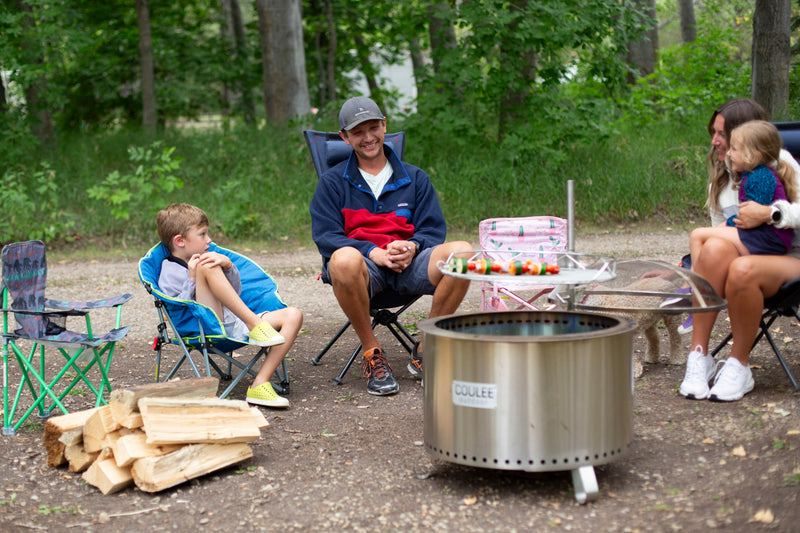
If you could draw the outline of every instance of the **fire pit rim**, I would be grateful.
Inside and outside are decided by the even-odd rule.
[[[457,313],[428,318],[419,322],[417,326],[423,333],[436,335],[440,337],[481,342],[539,343],[552,342],[577,341],[587,339],[596,339],[600,330],[603,337],[626,333],[635,329],[638,325],[634,320],[628,317],[598,312],[554,310],[546,311],[521,310],[517,311],[486,311],[466,313]],[[439,327],[438,324],[450,320],[468,320],[472,317],[479,317],[483,316],[497,319],[517,315],[535,315],[539,316],[550,315],[576,317],[576,316],[587,317],[597,320],[615,321],[616,324],[596,330],[583,332],[540,335],[501,335],[481,333],[470,333]]]

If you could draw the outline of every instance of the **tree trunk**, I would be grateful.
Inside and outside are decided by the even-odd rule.
[[[634,0],[640,10],[648,14],[653,20],[650,28],[636,40],[628,43],[627,58],[628,61],[638,73],[638,77],[644,77],[654,72],[656,61],[656,53],[658,46],[658,34],[656,18],[655,0]],[[634,83],[636,78],[633,74],[629,74],[628,79],[629,83]]]
[[[255,106],[248,81],[248,53],[245,32],[239,0],[229,0],[230,4],[232,25],[235,48],[235,58],[243,67],[243,75],[238,81],[238,88],[241,98],[244,120],[248,124],[253,124],[255,121]]]
[[[523,118],[523,112],[530,89],[535,80],[537,67],[537,53],[533,50],[527,50],[522,55],[519,76],[521,81],[517,88],[510,88],[504,97],[500,105],[500,111],[498,133],[498,142],[501,142],[508,126]],[[512,0],[509,7],[514,12],[524,13],[527,7],[528,0]],[[516,17],[509,25],[509,34],[514,35],[521,20]],[[504,50],[504,54],[511,62],[516,51]]]
[[[456,46],[456,42],[455,30],[450,20],[445,15],[451,10],[450,5],[446,2],[437,2],[431,4],[428,9],[429,19],[429,33],[431,45],[431,53],[433,60],[434,72],[438,74],[440,69],[441,58],[446,50],[453,50]]]
[[[696,22],[694,8],[694,0],[679,0],[680,8],[680,20],[681,34],[683,43],[688,43],[696,41]]]
[[[328,0],[311,0],[309,6],[315,20],[324,20],[324,25],[319,22],[316,29],[314,43],[316,67],[318,78],[317,94],[315,99],[319,108],[324,108],[327,103],[336,101],[337,96],[335,74],[337,40],[336,29],[334,22],[332,1]]]
[[[255,0],[258,14],[263,67],[263,88],[267,122],[281,126],[297,116],[307,114],[310,110],[307,81],[306,77],[300,0]]]
[[[334,22],[333,9],[331,0],[325,0],[325,12],[328,30],[328,49],[326,70],[327,74],[327,91],[328,97],[327,102],[336,103],[338,98],[335,78],[336,64],[337,42],[336,26]]]
[[[142,122],[145,133],[154,134],[157,128],[157,119],[154,84],[154,64],[149,15],[149,0],[136,0],[136,9],[139,34],[139,49],[141,73],[142,108]]]
[[[222,12],[222,20],[220,24],[220,35],[223,42],[230,48],[232,55],[235,55],[235,43],[233,35],[232,25],[231,0],[220,0]],[[231,114],[232,103],[234,96],[231,88],[226,81],[222,86],[220,99],[223,107],[222,111],[225,116]]]
[[[423,81],[426,77],[424,58],[419,41],[416,37],[410,40],[410,51],[412,64],[412,68],[417,90],[417,97],[418,101],[422,97],[423,85]]]
[[[327,33],[323,29],[319,22],[323,14],[323,9],[319,0],[310,0],[309,5],[310,14],[307,10],[305,15],[317,21],[316,30],[314,36],[314,59],[316,64],[317,80],[317,85],[314,91],[315,94],[310,94],[311,106],[324,107],[327,97],[327,77],[325,65],[325,61],[327,46]]]
[[[756,0],[753,22],[752,63],[752,76],[751,97],[762,105],[773,120],[787,119],[789,92],[791,7],[790,0]]]
[[[41,95],[45,94],[47,85],[45,76],[42,74],[24,88],[28,118],[28,123],[32,133],[45,145],[55,147],[55,131],[52,120],[52,114],[41,101]],[[34,58],[32,62],[38,65],[44,65],[45,61],[42,53],[40,44],[32,39],[28,34],[23,37],[22,45]],[[33,17],[33,10],[31,6],[21,0],[16,0],[16,6],[18,10],[27,14],[24,20],[24,34],[33,31],[35,23]]]
[[[5,82],[4,77],[0,73],[0,113],[4,113],[8,112],[8,107],[6,94],[5,87]],[[1,65],[0,68],[1,71]]]
[[[385,109],[383,99],[383,95],[377,81],[377,71],[375,67],[371,62],[370,57],[370,50],[364,41],[360,34],[354,34],[353,38],[356,45],[356,55],[360,65],[360,69],[366,80],[368,87],[369,95],[381,109]]]

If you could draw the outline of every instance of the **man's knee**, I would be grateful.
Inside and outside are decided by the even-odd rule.
[[[352,247],[344,247],[335,251],[332,255],[327,265],[329,277],[332,283],[347,282],[359,277],[362,279],[367,276],[367,270],[363,255],[358,250]]]
[[[435,247],[431,255],[430,261],[435,265],[439,261],[445,261],[452,254],[459,254],[461,252],[469,252],[473,250],[472,245],[465,241],[449,241]]]

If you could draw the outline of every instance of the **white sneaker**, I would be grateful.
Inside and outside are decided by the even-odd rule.
[[[739,400],[746,394],[753,390],[754,386],[754,382],[750,367],[742,365],[735,357],[729,357],[717,375],[714,384],[709,393],[709,399],[713,401],[719,401],[726,402]]]
[[[687,358],[685,376],[680,386],[679,390],[680,394],[690,399],[696,399],[700,400],[708,397],[709,391],[708,383],[714,375],[716,369],[713,358],[709,355],[703,355],[703,351],[702,347],[698,345],[692,351]]]

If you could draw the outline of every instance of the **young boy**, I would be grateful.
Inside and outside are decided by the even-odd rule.
[[[240,298],[241,282],[238,270],[227,256],[208,250],[211,239],[208,232],[209,222],[206,213],[198,207],[187,204],[173,204],[157,213],[157,228],[160,240],[172,254],[163,261],[158,283],[161,290],[169,296],[196,301],[212,309],[222,319],[228,338],[247,340],[252,344],[272,347],[247,393],[247,402],[270,407],[289,407],[289,401],[285,398],[278,396],[270,384],[269,379],[283,359],[294,341],[302,324],[302,312],[297,308],[289,307],[256,315]]]

